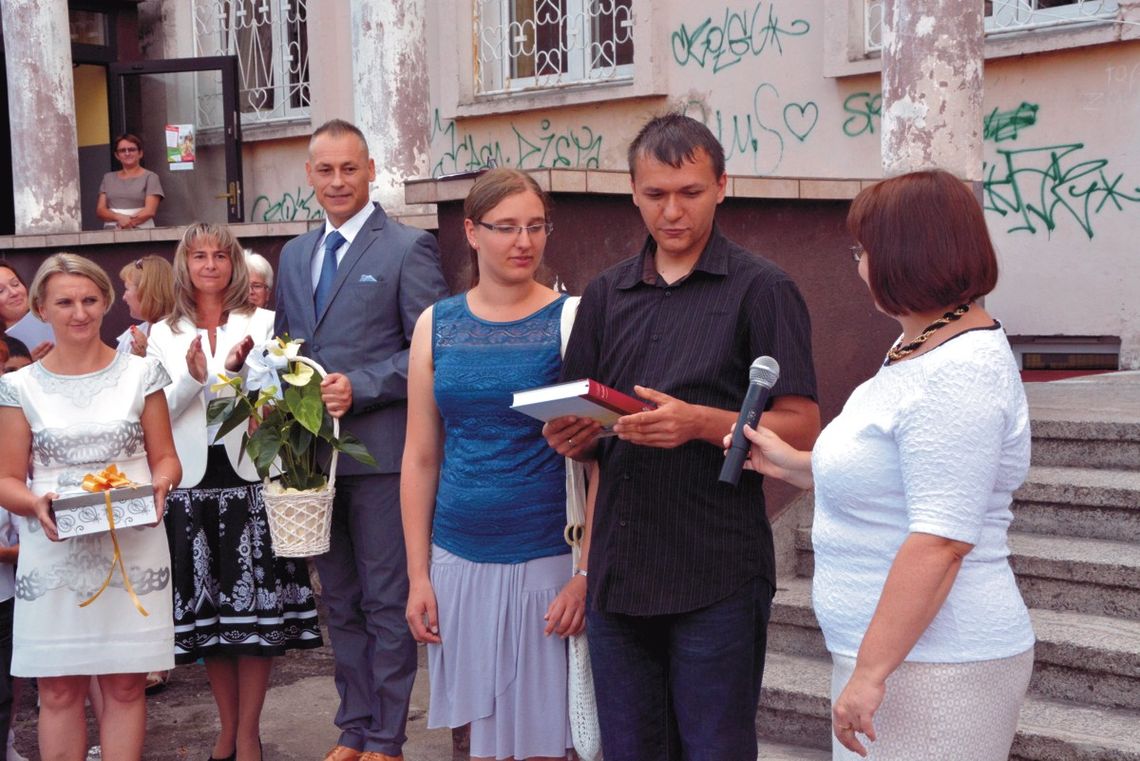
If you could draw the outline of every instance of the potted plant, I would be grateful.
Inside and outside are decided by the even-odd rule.
[[[316,362],[299,354],[302,341],[277,337],[261,350],[255,350],[247,362],[275,372],[279,384],[252,390],[246,388],[242,377],[221,374],[211,390],[225,394],[211,401],[206,412],[209,424],[219,424],[217,440],[244,423],[251,428],[242,437],[242,457],[249,456],[264,485],[264,495],[275,553],[285,557],[300,557],[324,553],[328,547],[337,458],[342,452],[365,464],[375,466],[375,460],[359,440],[350,433],[340,431],[339,421],[329,415],[321,399],[320,380],[326,373]],[[318,461],[317,446],[322,440],[333,449],[327,478]]]

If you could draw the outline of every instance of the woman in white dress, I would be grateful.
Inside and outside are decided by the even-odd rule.
[[[96,675],[104,704],[99,734],[104,756],[115,761],[140,760],[145,728],[145,674],[173,666],[169,553],[162,518],[167,492],[182,478],[162,389],[170,380],[158,362],[117,352],[100,340],[100,325],[115,296],[108,275],[93,262],[71,254],[56,254],[43,263],[31,287],[32,311],[55,329],[56,347],[44,360],[0,378],[0,501],[20,520],[21,554],[17,575],[12,674],[38,678],[40,699],[39,736],[41,758],[82,761],[86,747],[85,700],[91,675]],[[100,472],[112,463],[134,482],[154,484],[158,526],[117,530],[117,540],[137,601],[150,615],[141,615],[121,576],[114,574],[108,587],[86,607],[79,607],[99,590],[115,555],[111,535],[107,532],[59,541],[51,507],[53,497],[80,492],[84,474]]]
[[[1034,633],[1008,561],[1012,494],[1024,480],[1029,465],[1030,437],[1026,398],[1003,328],[977,301],[996,286],[998,266],[980,205],[962,182],[945,171],[923,171],[891,178],[864,190],[852,203],[847,225],[859,244],[852,252],[877,309],[898,320],[902,332],[877,374],[855,389],[841,413],[821,433],[811,453],[794,450],[768,429],[744,430],[752,442],[750,467],[803,488],[815,487],[813,606],[832,657],[833,759],[846,761],[864,756],[877,761],[954,758],[975,761],[1006,761],[1032,671]]]

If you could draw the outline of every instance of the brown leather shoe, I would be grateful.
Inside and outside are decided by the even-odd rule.
[[[404,761],[403,755],[393,756],[378,752],[371,751],[361,754],[358,761]]]
[[[346,746],[336,745],[329,751],[323,761],[359,761],[362,757],[362,752]]]

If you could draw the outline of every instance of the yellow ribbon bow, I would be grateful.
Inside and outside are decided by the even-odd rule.
[[[114,553],[108,573],[101,587],[90,597],[78,605],[84,608],[95,601],[109,586],[116,567],[119,568],[124,581],[124,586],[137,610],[144,616],[149,616],[134,589],[125,568],[115,529],[111,496],[112,489],[137,485],[118,470],[116,465],[112,464],[98,474],[85,474],[81,487],[86,492],[105,492],[105,506]]]

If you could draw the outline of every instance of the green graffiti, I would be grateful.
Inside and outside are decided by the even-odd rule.
[[[716,73],[735,65],[748,58],[757,57],[771,49],[781,56],[783,52],[782,37],[802,37],[810,31],[810,22],[801,18],[795,19],[785,26],[781,25],[773,3],[769,4],[766,22],[760,25],[762,2],[757,2],[752,11],[725,9],[723,20],[714,24],[711,15],[690,30],[684,23],[671,35],[672,49],[675,62],[682,67],[692,63],[701,68],[709,68]]]
[[[996,160],[984,163],[983,200],[986,211],[1011,222],[1005,231],[1009,233],[1024,232],[1035,234],[1043,229],[1050,235],[1065,218],[1075,222],[1090,240],[1095,236],[1095,220],[1104,212],[1134,210],[1140,202],[1140,187],[1126,182],[1123,173],[1111,169],[1109,159],[1088,157],[1082,142],[1070,142],[1043,146],[1017,149],[996,148]],[[1038,105],[1023,103],[1009,112],[995,109],[985,119],[984,138],[994,143],[1018,139],[1023,131],[1037,124]]]
[[[251,220],[267,222],[322,219],[324,215],[323,210],[317,205],[309,206],[313,200],[315,191],[311,189],[306,193],[299,187],[296,194],[287,191],[275,202],[266,195],[260,195],[254,201],[250,214]],[[264,210],[259,214],[259,210],[264,204]]]
[[[803,143],[815,127],[819,117],[819,108],[815,102],[808,101],[803,104],[792,102],[786,104],[783,110],[783,119],[788,132]]]
[[[603,138],[587,126],[556,130],[549,119],[540,119],[537,130],[525,130],[512,123],[513,145],[508,141],[507,145],[496,139],[479,140],[471,133],[460,135],[453,120],[443,121],[437,108],[430,139],[434,151],[439,143],[440,157],[431,170],[433,177],[472,171],[495,166],[513,166],[520,169],[543,168],[598,168]]]
[[[1002,111],[996,108],[984,117],[983,139],[1001,143],[1006,140],[1016,140],[1021,131],[1036,124],[1038,105],[1022,102],[1017,108],[1007,111]]]
[[[880,93],[864,92],[856,92],[846,98],[843,105],[843,113],[850,114],[843,123],[842,128],[844,133],[849,137],[857,137],[864,134],[875,134],[876,124],[881,116],[882,97]]]

